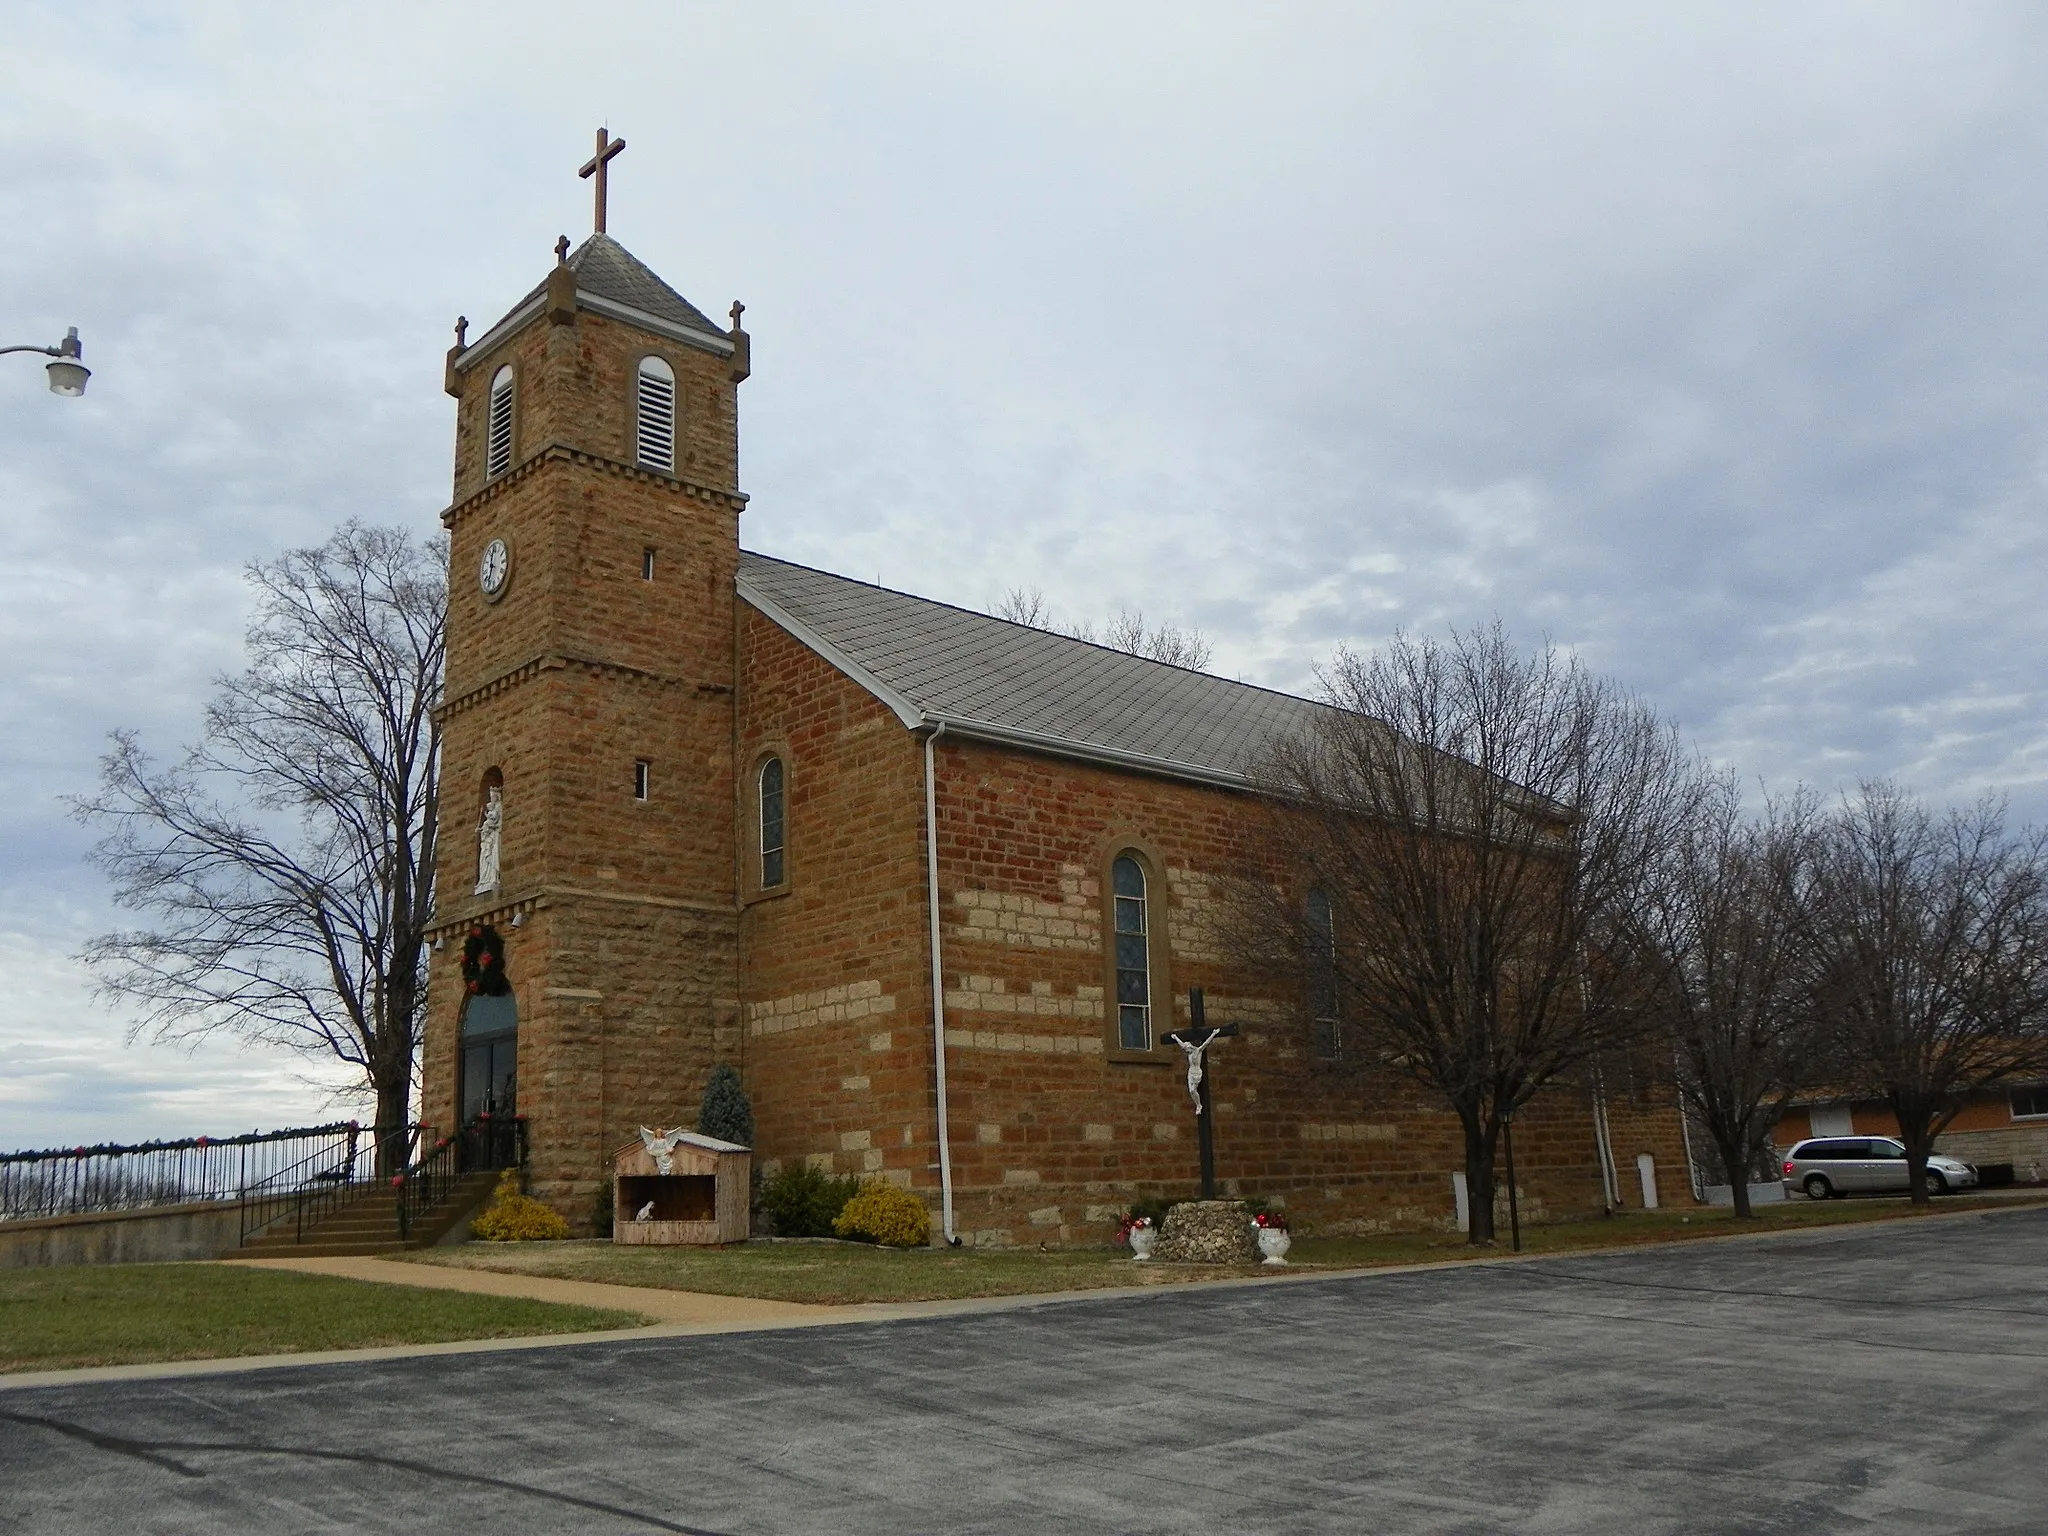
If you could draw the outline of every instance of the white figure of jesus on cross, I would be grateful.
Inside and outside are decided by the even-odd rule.
[[[1188,1061],[1187,1088],[1192,1104],[1198,1115],[1201,1111],[1200,1085],[1204,1075],[1203,1059],[1206,1051],[1218,1037],[1217,1032],[1211,1032],[1198,1044],[1179,1033],[1169,1037],[1184,1051]]]

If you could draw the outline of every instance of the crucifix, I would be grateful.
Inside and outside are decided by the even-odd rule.
[[[583,179],[594,179],[595,210],[594,219],[595,233],[605,233],[608,191],[608,166],[610,161],[626,147],[624,139],[610,140],[607,127],[600,127],[596,134],[596,151],[592,158],[580,168],[578,175]]]
[[[1217,1039],[1238,1036],[1239,1030],[1236,1024],[1210,1026],[1206,1023],[1204,991],[1199,987],[1189,990],[1190,1024],[1187,1029],[1170,1032],[1163,1037],[1165,1041],[1179,1047],[1188,1058],[1188,1092],[1196,1110],[1202,1193],[1202,1199],[1206,1201],[1215,1199],[1213,1131],[1213,1107],[1209,1076],[1204,1067],[1205,1052]]]

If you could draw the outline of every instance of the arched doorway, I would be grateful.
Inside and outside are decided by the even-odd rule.
[[[515,994],[505,974],[502,939],[492,927],[474,928],[466,941],[463,965],[466,993],[461,1017],[459,1089],[465,1164],[472,1168],[506,1166],[517,1160],[517,1098],[518,1014]]]

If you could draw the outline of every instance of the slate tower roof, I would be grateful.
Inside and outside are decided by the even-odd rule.
[[[593,234],[566,256],[564,263],[575,275],[577,305],[720,354],[732,354],[732,338],[608,233]],[[546,301],[546,280],[534,287],[475,342],[466,347],[465,357],[481,355],[537,315]]]

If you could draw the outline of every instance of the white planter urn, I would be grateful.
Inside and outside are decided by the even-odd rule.
[[[1149,1226],[1133,1227],[1127,1236],[1135,1261],[1146,1261],[1151,1258],[1157,1235],[1156,1228]]]
[[[1284,1266],[1287,1262],[1285,1257],[1291,1246],[1291,1235],[1286,1229],[1277,1227],[1256,1227],[1255,1233],[1263,1264],[1270,1266]]]

